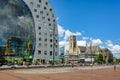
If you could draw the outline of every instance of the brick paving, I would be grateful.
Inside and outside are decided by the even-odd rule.
[[[98,68],[94,67],[93,69],[93,66],[90,70],[90,67],[83,68],[79,67],[71,68],[67,67],[69,68],[54,68],[56,69],[51,68],[43,69],[44,68],[36,69],[29,69],[13,70],[6,70],[0,71],[0,80],[120,80],[120,68],[118,65],[116,71],[114,71],[113,66],[110,67],[102,68]],[[48,71],[49,74],[44,74],[45,71],[46,72]],[[24,73],[23,71],[27,72],[29,73]],[[54,73],[49,73],[51,72],[56,72]],[[34,74],[31,73],[34,72]],[[57,72],[60,71],[62,72]],[[43,73],[41,73],[42,71]],[[66,72],[63,72],[64,71]]]

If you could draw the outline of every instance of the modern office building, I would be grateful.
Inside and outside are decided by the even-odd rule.
[[[65,46],[60,46],[60,50],[59,48],[60,52],[60,56],[64,56],[65,54]]]
[[[58,50],[59,52],[58,37],[58,31],[55,14],[54,15],[54,11],[49,2],[49,0],[0,0],[0,40],[2,41],[2,45],[0,45],[1,46],[5,45],[3,46],[10,45],[6,42],[12,37],[19,39],[16,44],[20,43],[18,41],[21,43],[19,47],[20,47],[21,51],[17,52],[18,56],[20,55],[18,54],[25,54],[30,55],[35,57],[33,58],[39,59],[44,62],[50,61],[48,60],[51,58],[57,58],[59,55]],[[10,42],[12,47],[10,51],[11,55],[15,50],[14,48],[13,42],[16,42],[14,39],[12,43],[9,41]],[[9,50],[7,46],[7,52],[9,55]],[[24,48],[21,48],[22,47]]]

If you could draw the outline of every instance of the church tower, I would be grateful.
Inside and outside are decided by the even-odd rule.
[[[69,54],[74,54],[72,55],[76,54],[73,52],[75,52],[77,47],[76,36],[75,35],[71,35],[70,37],[69,46]]]

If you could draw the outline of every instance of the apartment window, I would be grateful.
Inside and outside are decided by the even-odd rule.
[[[50,56],[52,56],[52,51],[50,51]]]
[[[37,4],[37,7],[40,8],[40,4]]]
[[[55,19],[52,21],[55,22]]]
[[[54,17],[54,14],[51,16]]]
[[[44,51],[44,55],[47,55],[47,51]]]
[[[41,35],[41,32],[39,32],[39,35]]]
[[[47,44],[44,44],[45,47],[47,47]]]
[[[43,22],[44,27],[46,24],[46,22]]]
[[[48,2],[44,3],[47,5],[48,5]]]
[[[52,42],[52,39],[50,39],[50,42]]]
[[[50,34],[50,37],[52,37],[52,34]]]
[[[43,20],[45,20],[45,17],[42,17]]]
[[[36,15],[36,18],[39,18],[39,15]]]
[[[43,14],[43,11],[40,11],[41,14]]]
[[[57,49],[57,44],[56,47]]]
[[[39,41],[41,41],[41,38],[39,38]]]
[[[50,26],[51,26],[50,22],[49,25]]]
[[[41,3],[41,0],[38,1]]]
[[[50,48],[52,48],[52,44],[50,44]]]
[[[44,41],[47,42],[47,38],[45,38]]]
[[[39,43],[39,47],[41,47],[41,45],[43,44]]]
[[[46,35],[47,37],[47,33],[43,33]]]
[[[40,49],[38,52],[39,56],[41,53]]]
[[[37,9],[34,9],[34,12],[37,12]]]
[[[50,8],[50,11],[52,11],[52,8]]]
[[[56,40],[56,44],[58,41],[59,40]]]
[[[46,7],[44,7],[44,10],[46,10]]]
[[[45,14],[48,16],[49,16],[49,13]]]
[[[41,27],[39,25],[38,29],[41,30]]]
[[[50,21],[50,18],[48,18],[48,21]]]
[[[33,2],[30,2],[31,5],[33,5]]]

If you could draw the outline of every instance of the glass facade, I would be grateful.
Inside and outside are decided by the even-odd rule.
[[[17,56],[22,57],[26,55],[32,55],[34,54],[35,42],[35,30],[34,21],[30,10],[27,5],[22,1],[24,0],[0,0],[0,48],[1,48],[0,50],[4,50],[2,51],[0,51],[0,54],[2,54],[6,56]]]

